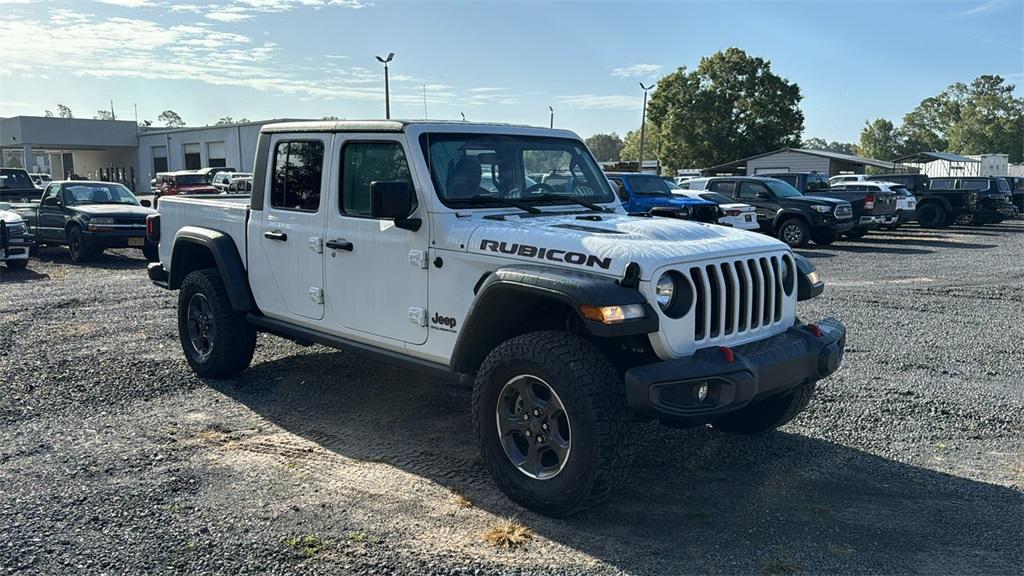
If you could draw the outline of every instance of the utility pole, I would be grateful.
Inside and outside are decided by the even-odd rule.
[[[378,56],[375,58],[384,65],[386,109],[386,119],[390,119],[390,110],[389,87],[389,69],[388,65],[392,60],[395,54],[390,52],[386,58]]]
[[[642,120],[639,150],[639,156],[638,171],[643,172],[644,151],[646,120],[646,107],[648,91],[656,85],[653,83],[649,86],[645,86],[641,81],[639,84],[644,93],[642,116]]]
[[[550,115],[550,119],[549,128],[553,129],[554,111],[552,106],[549,106]]]
[[[112,99],[110,102],[111,116],[111,120],[116,120],[116,118],[114,110],[114,104]]]

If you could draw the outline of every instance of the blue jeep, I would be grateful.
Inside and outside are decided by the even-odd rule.
[[[627,213],[642,215],[650,214],[676,217],[708,223],[716,223],[720,215],[718,205],[713,202],[672,194],[669,184],[661,177],[653,174],[610,172],[605,174],[615,186],[616,191]]]

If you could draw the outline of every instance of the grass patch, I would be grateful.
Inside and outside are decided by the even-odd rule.
[[[761,571],[764,576],[786,576],[796,573],[798,567],[793,563],[789,561],[781,559],[769,559],[761,562]]]
[[[351,531],[347,533],[346,537],[349,541],[354,542],[366,542],[368,538],[365,532],[359,531]]]
[[[473,503],[465,496],[460,494],[454,494],[453,501],[454,505],[458,508],[463,509],[468,509],[473,507]]]
[[[508,549],[513,549],[521,547],[534,538],[534,534],[532,530],[515,519],[508,518],[498,522],[486,531],[483,536],[484,540],[493,546]]]
[[[329,543],[329,540],[315,535],[301,535],[303,536],[292,537],[285,540],[285,545],[304,557],[309,558],[316,556],[325,550]]]

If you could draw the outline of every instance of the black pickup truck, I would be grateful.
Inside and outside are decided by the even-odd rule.
[[[693,179],[688,182],[691,190],[707,190],[719,193],[755,207],[761,231],[776,237],[792,247],[803,247],[812,239],[816,244],[825,245],[830,244],[844,234],[854,229],[853,209],[848,201],[818,196],[806,196],[787,183],[772,178],[731,176]]]
[[[45,190],[40,202],[12,204],[12,209],[26,221],[37,245],[66,245],[74,262],[85,262],[107,248],[140,248],[149,261],[157,259],[157,245],[146,240],[146,217],[157,212],[148,207],[149,201],[140,201],[124,186],[116,183],[80,181],[54,181]]]
[[[39,199],[42,192],[42,190],[36,187],[27,171],[19,168],[9,168],[5,167],[0,169],[0,202],[27,202],[34,199]]]
[[[858,186],[856,182],[846,182],[834,188],[830,186],[828,178],[823,174],[815,172],[761,173],[757,176],[780,180],[792,185],[804,195],[828,197],[850,202],[853,212],[854,228],[846,232],[845,236],[854,239],[861,238],[870,231],[882,226],[894,226],[897,221],[896,204],[897,194],[890,192],[883,192],[862,186]]]
[[[959,192],[972,191],[977,194],[977,210],[957,216],[953,223],[964,225],[976,225],[995,224],[1016,216],[1018,212],[1011,202],[1012,195],[1010,187],[1004,178],[998,177],[940,177],[931,179],[929,188],[932,192],[947,191]]]

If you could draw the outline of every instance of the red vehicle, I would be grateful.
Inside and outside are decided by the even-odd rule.
[[[216,194],[220,191],[206,181],[206,175],[191,171],[179,171],[170,173],[163,175],[156,194],[159,197],[177,195],[206,194]]]

